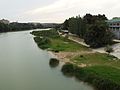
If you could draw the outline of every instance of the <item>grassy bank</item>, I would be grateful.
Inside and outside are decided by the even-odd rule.
[[[119,69],[108,66],[94,66],[90,67],[86,67],[85,70],[87,73],[92,73],[105,79],[108,79],[113,82],[120,85],[120,70]]]
[[[96,90],[120,90],[120,76],[119,78],[120,74],[119,69],[114,68],[107,66],[96,66],[81,68],[75,65],[71,64],[67,63],[69,64],[65,64],[62,68],[62,71],[64,75],[69,76],[76,77],[78,79],[91,84],[96,88],[98,89]]]
[[[120,69],[120,60],[113,56],[106,54],[96,53],[92,53],[90,54],[83,54],[76,56],[72,58],[71,57],[71,61],[79,65],[80,64],[82,63],[85,64],[89,66],[95,66],[100,65],[104,66],[102,65],[114,67]]]
[[[105,54],[98,53],[94,53],[88,48],[70,40],[65,37],[63,37],[59,36],[59,33],[55,30],[51,30],[47,31],[34,31],[30,34],[32,34],[35,36],[34,39],[37,44],[41,49],[45,49],[57,52],[59,55],[59,52],[63,52],[65,54],[64,52],[72,52],[72,54],[70,53],[66,53],[71,55],[67,58],[70,59],[70,63],[73,63],[71,64],[64,65],[62,69],[63,73],[72,76],[74,76],[79,79],[89,83],[95,86],[97,89],[102,90],[120,90],[120,60],[112,56]],[[81,68],[80,65],[83,64],[86,66],[83,68]],[[82,54],[81,52],[82,50]]]
[[[72,42],[74,41],[69,40],[66,38],[59,36],[58,32],[55,30],[50,30],[48,31],[33,31],[31,34],[35,35],[34,39],[38,46],[42,49],[47,49],[53,51],[71,51],[69,52],[81,51],[90,50],[88,48],[78,44],[79,43]]]
[[[71,58],[71,61],[74,62],[75,65],[80,65],[81,63],[87,66],[85,67],[81,69],[81,68],[77,70],[75,70],[75,77],[76,75],[78,79],[80,79],[89,83],[93,85],[99,90],[120,90],[120,60],[114,57],[115,56],[106,55],[108,54],[95,53],[91,53],[93,54],[89,54],[79,55]],[[76,74],[77,72],[77,75]]]

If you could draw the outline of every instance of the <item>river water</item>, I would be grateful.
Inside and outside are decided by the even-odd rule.
[[[30,33],[30,31],[23,31],[19,32],[12,32],[4,33],[0,34],[0,90],[93,90],[93,88],[87,84],[83,82],[78,81],[73,78],[69,78],[64,76],[60,71],[61,67],[59,65],[56,69],[55,67],[54,69],[49,66],[49,60],[51,56],[45,51],[39,49],[33,39],[33,37]]]

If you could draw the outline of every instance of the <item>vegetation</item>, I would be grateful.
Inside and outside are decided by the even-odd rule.
[[[61,37],[57,39],[53,39],[52,38],[50,47],[52,51],[57,51],[55,50],[60,51],[66,51],[73,52],[78,51],[82,51],[87,50],[85,51],[89,50],[87,47],[80,45],[79,44],[67,39],[67,40]]]
[[[60,36],[59,35],[57,31],[53,29],[54,30],[40,31],[34,31],[30,34],[32,34],[36,36],[34,39],[36,43],[37,43],[40,48],[45,49],[46,49],[57,52],[62,51],[72,51],[85,50],[89,50],[89,49],[81,45],[79,45],[79,44],[65,38]]]
[[[59,60],[58,60],[55,58],[51,58],[49,64],[52,68],[57,67],[59,64]]]
[[[97,53],[92,53],[90,54],[83,54],[76,56],[72,58],[71,57],[71,61],[78,65],[83,64],[87,65],[88,66],[92,66],[101,65],[104,66],[102,65],[114,67],[115,68],[120,69],[120,60],[117,58],[113,56],[105,54]]]
[[[103,22],[98,21],[100,22],[96,22],[94,25],[90,26],[88,32],[86,32],[85,39],[84,37],[85,42],[91,46],[92,48],[96,48],[104,46],[112,43],[113,37],[112,33],[108,30],[106,29],[108,29],[107,26],[104,26],[108,24],[104,24],[105,22],[101,21]]]
[[[41,37],[54,38],[59,38],[60,37],[58,32],[56,31],[58,30],[52,29],[51,30],[41,31],[34,31],[30,33],[33,34],[35,36]]]
[[[44,27],[40,24],[35,25],[31,23],[19,23],[15,22],[17,23],[12,23],[8,24],[0,23],[0,32],[6,32],[11,31],[15,31],[28,30],[33,29],[42,28]]]
[[[92,48],[96,48],[104,46],[112,43],[113,35],[108,29],[108,26],[106,22],[107,18],[106,19],[105,15],[99,15],[101,14],[96,15],[86,14],[82,19],[80,16],[69,18],[67,21],[66,19],[62,26],[62,29],[69,30],[69,32],[70,32],[79,36],[79,37],[84,39],[86,43],[92,47]]]
[[[89,53],[85,53],[78,55],[78,54],[72,57],[72,59],[70,56],[70,62],[72,63],[68,63],[63,66],[61,70],[62,71],[64,75],[69,76],[75,77],[80,80],[87,82],[93,85],[99,90],[119,90],[120,88],[120,61],[116,57],[105,54],[97,53],[91,53],[87,52]],[[68,39],[63,37],[59,36],[58,32],[54,29],[53,30],[43,31],[33,31],[31,34],[35,35],[35,40],[39,47],[46,47],[45,49],[51,50],[57,52],[61,51],[70,52],[88,51],[89,49],[83,46]],[[81,64],[85,64],[86,66],[84,68],[80,67]],[[53,63],[53,67],[57,65],[57,61]],[[52,61],[50,61],[50,65],[52,66]]]
[[[74,76],[76,71],[76,67],[72,64],[71,63],[67,63],[64,65],[63,66],[61,70],[65,76]]]
[[[108,66],[94,66],[90,67],[86,67],[85,69],[88,73],[89,72],[95,73],[95,74],[110,80],[120,85],[120,69],[115,68]]]
[[[43,37],[34,37],[35,42],[37,43],[38,47],[42,49],[46,49],[49,48],[50,44],[50,42],[49,38]]]
[[[77,35],[82,38],[83,38],[86,30],[86,26],[85,23],[80,16],[78,16],[75,18],[73,17],[67,20],[63,23],[63,25],[62,29],[65,30],[69,30],[69,32],[70,32]]]
[[[75,65],[71,64],[70,69],[72,66],[71,72],[66,72],[68,70],[63,70],[61,71],[66,71],[62,73],[68,73],[66,74],[72,73],[72,75],[76,77],[76,78],[89,83],[93,85],[99,90],[119,90],[120,88],[120,60],[113,56],[108,55],[106,54],[96,53],[93,53],[89,54],[83,54],[76,56],[72,58],[71,57],[71,62],[75,63],[73,64]],[[81,65],[82,64],[83,64],[87,65],[83,68],[77,66]],[[69,65],[64,65],[66,66],[62,66],[65,67]],[[69,68],[68,66],[66,69]],[[64,69],[63,67],[62,69]]]
[[[95,66],[91,67],[81,68],[75,65],[71,64],[65,64],[62,68],[62,73],[63,71],[64,75],[69,75],[69,74],[75,77],[80,80],[87,82],[93,85],[99,90],[119,90],[120,88],[120,73],[119,69],[114,68],[106,66]]]

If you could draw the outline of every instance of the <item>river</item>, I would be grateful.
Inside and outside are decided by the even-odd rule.
[[[39,49],[33,39],[33,37],[30,33],[30,31],[23,31],[19,32],[15,32],[1,33],[0,36],[0,90],[93,90],[93,88],[89,85],[83,82],[78,81],[73,78],[69,78],[64,76],[60,70],[62,68],[59,66],[56,68],[51,68],[49,65],[49,60],[51,56],[45,51]]]

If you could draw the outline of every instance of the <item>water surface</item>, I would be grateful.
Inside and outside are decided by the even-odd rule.
[[[33,39],[33,36],[28,33],[31,31],[22,31],[20,32],[14,32],[4,33],[0,34],[0,90],[92,90],[94,89],[90,86],[82,82],[80,82],[76,80],[73,78],[68,78],[63,75],[62,74],[60,71],[60,67],[54,68],[56,69],[50,68],[49,63],[50,56],[47,52],[42,50],[38,48]]]

